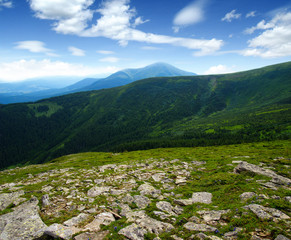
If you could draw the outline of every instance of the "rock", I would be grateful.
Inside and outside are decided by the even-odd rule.
[[[179,205],[184,206],[190,205],[194,203],[193,202],[192,199],[175,199],[174,202]]]
[[[164,178],[166,174],[164,173],[157,173],[153,175],[152,174],[152,179],[156,182],[161,182],[163,178]]]
[[[6,193],[0,194],[0,211],[4,210],[5,209],[11,204],[19,199],[20,196],[24,195],[24,191],[20,191],[18,192]]]
[[[203,165],[207,163],[204,161],[192,161],[191,163],[197,166]]]
[[[271,220],[273,219],[271,215],[267,213],[261,205],[256,204],[252,204],[247,206],[253,213],[257,215],[257,217],[263,220]]]
[[[116,168],[116,164],[107,164],[109,165],[104,165],[99,167],[99,171],[101,172],[104,172],[106,170],[112,170]]]
[[[241,194],[240,197],[242,201],[246,201],[256,196],[256,193],[252,192],[245,192]]]
[[[144,196],[138,195],[136,195],[132,198],[134,198],[134,203],[136,203],[136,205],[137,205],[139,209],[143,209],[147,207],[151,202],[152,201],[148,198]]]
[[[42,207],[44,208],[50,205],[49,196],[50,195],[46,194],[44,195],[43,195],[41,199],[42,203]]]
[[[212,194],[207,192],[197,192],[192,194],[192,203],[201,203],[208,204],[212,203]]]
[[[100,231],[102,232],[94,233],[83,233],[79,235],[74,237],[74,240],[103,240],[109,233],[109,231]]]
[[[42,236],[44,232],[47,227],[43,222],[38,213],[39,209],[38,204],[38,200],[35,198],[33,198],[29,201],[24,203],[17,207],[15,207],[13,212],[5,214],[0,216],[0,239],[3,240],[13,240],[11,239],[24,240],[35,239]]]
[[[110,189],[110,187],[94,187],[90,189],[90,191],[89,189],[87,193],[88,197],[95,197],[99,195],[101,195],[105,193],[109,193]]]
[[[103,213],[98,214],[93,221],[85,226],[84,229],[89,231],[96,232],[100,230],[100,226],[101,224],[105,225],[109,225],[111,222],[115,221],[115,219],[112,213],[107,212],[103,212]]]
[[[223,235],[228,238],[232,237],[237,236],[237,234],[243,230],[242,228],[235,228],[234,231],[228,232]]]
[[[127,203],[130,204],[134,202],[134,198],[129,194],[127,194],[122,200],[123,203]]]
[[[76,226],[81,223],[89,219],[90,215],[88,214],[82,213],[78,215],[79,216],[74,217],[69,220],[65,221],[63,224],[68,227],[75,226]]]
[[[74,233],[72,229],[68,227],[66,227],[60,224],[55,223],[50,226],[45,230],[45,234],[46,234],[54,238],[58,238],[66,240],[70,240],[72,237]]]
[[[186,185],[187,181],[187,178],[186,177],[178,176],[175,182],[176,185]]]
[[[177,205],[173,208],[173,212],[177,214],[177,215],[181,215],[183,213],[184,209],[180,206]]]
[[[124,236],[131,240],[144,240],[144,236],[147,232],[146,230],[137,225],[137,224],[134,223],[120,230],[118,233],[119,234]]]
[[[178,216],[173,212],[173,208],[172,206],[169,202],[163,201],[158,202],[156,204],[157,208],[163,211],[169,213],[167,214],[174,216]]]
[[[227,214],[230,210],[214,210],[210,211],[198,211],[197,213],[203,216],[203,218],[206,222],[215,221],[219,221],[221,218],[222,214]]]
[[[140,194],[143,195],[150,195],[155,198],[157,198],[161,193],[161,191],[156,189],[152,186],[148,184],[143,184],[139,186],[138,191],[140,191]]]
[[[280,181],[283,184],[291,184],[291,180],[288,178],[281,176],[277,174],[271,170],[262,168],[256,165],[248,163],[249,162],[242,161],[242,162],[238,164],[238,165],[234,170],[235,173],[239,173],[244,171],[253,172],[253,173],[266,176],[276,179],[276,181]]]
[[[172,235],[171,238],[175,240],[183,240],[183,239],[175,235]]]
[[[274,239],[277,240],[291,240],[289,238],[285,237],[286,236],[279,234],[281,235],[279,235]]]
[[[284,200],[289,202],[290,204],[291,202],[291,196],[286,196],[284,199]]]
[[[198,224],[191,222],[187,222],[189,223],[184,224],[184,228],[186,228],[188,230],[193,231],[210,232],[214,232],[218,229],[211,226],[204,224]]]
[[[153,211],[153,212],[156,216],[160,217],[160,219],[164,220],[169,218],[170,216],[170,215],[160,211]]]
[[[165,223],[149,217],[147,215],[145,218],[137,219],[136,222],[139,226],[143,227],[147,232],[153,233],[157,235],[161,234],[163,232],[168,232],[174,229],[173,225],[169,224],[170,223]]]
[[[203,233],[197,233],[194,237],[192,234],[191,239],[193,239],[195,237],[201,240],[207,239],[208,237],[209,236]]]

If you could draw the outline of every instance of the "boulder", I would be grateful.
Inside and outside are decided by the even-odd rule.
[[[242,193],[239,197],[240,197],[242,201],[246,201],[256,196],[257,196],[257,194],[253,192],[246,192]]]
[[[138,191],[140,191],[140,194],[143,195],[150,195],[155,198],[157,198],[161,193],[161,191],[156,189],[152,186],[148,184],[143,184],[139,186]]]
[[[35,239],[42,236],[44,232],[47,227],[43,222],[39,215],[38,199],[33,198],[29,201],[24,203],[17,207],[15,207],[13,212],[6,214],[0,216],[0,239],[3,240],[13,240],[11,239],[24,240]]]
[[[45,234],[50,236],[54,238],[59,238],[65,240],[70,240],[75,232],[69,227],[67,227],[63,225],[55,223],[50,226],[45,230]]]
[[[174,213],[172,205],[168,202],[164,201],[161,201],[156,203],[157,208],[169,214],[170,215],[176,216],[176,214]]]
[[[18,202],[20,196],[24,195],[24,191],[17,191],[19,192],[6,193],[0,194],[0,211],[4,210],[5,209],[11,204],[15,202],[15,201]]]
[[[208,204],[212,203],[212,194],[207,192],[196,192],[192,194],[192,203],[201,203]]]
[[[134,223],[120,230],[118,233],[119,234],[124,236],[131,240],[144,240],[144,236],[147,232],[146,230],[137,225],[137,224]]]
[[[213,232],[217,231],[217,228],[215,228],[211,226],[204,224],[198,224],[191,222],[187,222],[189,223],[184,224],[184,228],[188,229],[186,230],[194,231],[209,232]]]
[[[65,221],[63,224],[68,227],[76,226],[81,223],[89,219],[90,215],[88,214],[82,213],[78,215],[79,216],[74,217],[69,220]]]
[[[139,209],[143,209],[147,207],[151,202],[152,201],[148,198],[144,196],[139,195],[135,195],[134,198],[134,203],[136,203],[136,205],[137,205]]]
[[[94,187],[90,189],[89,189],[87,193],[88,197],[97,197],[95,196],[101,195],[105,193],[109,193],[110,189],[110,187]]]
[[[289,238],[285,237],[286,236],[279,234],[281,235],[279,235],[274,239],[277,240],[291,240]]]
[[[79,235],[74,237],[74,240],[103,240],[109,233],[109,231],[100,231],[102,232],[92,233],[83,233]]]

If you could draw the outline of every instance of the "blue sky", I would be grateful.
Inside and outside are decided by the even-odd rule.
[[[166,62],[182,69],[200,74],[225,73],[246,70],[291,60],[291,1],[287,0],[268,1],[264,0],[164,0],[64,0],[0,0],[0,82],[7,82],[19,81],[31,78],[62,76],[77,76],[81,79],[88,76],[102,77],[124,68],[133,68],[142,67],[155,62]]]

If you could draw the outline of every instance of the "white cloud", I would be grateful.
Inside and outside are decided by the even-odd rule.
[[[143,50],[158,50],[161,48],[150,46],[144,46],[140,48]]]
[[[105,74],[109,74],[115,72],[119,70],[118,68],[109,66],[107,67],[88,67],[81,64],[73,64],[65,62],[59,61],[53,61],[46,59],[40,61],[34,60],[23,60],[12,62],[4,63],[0,63],[0,75],[2,80],[6,82],[20,81],[26,79],[39,77],[60,76],[74,76],[83,77],[95,75]]]
[[[142,20],[142,18],[141,17],[137,17],[134,22],[133,25],[133,27],[135,27],[139,25],[143,24],[147,22],[149,22],[149,20]]]
[[[73,56],[85,56],[85,51],[81,49],[71,46],[71,47],[68,48],[68,49],[71,53]]]
[[[174,24],[174,26],[184,26],[194,24],[200,22],[204,19],[204,14],[203,7],[205,6],[206,2],[206,0],[199,0],[191,3],[178,12],[175,17],[173,22]],[[175,29],[174,27],[174,31],[176,30],[177,32],[177,28]]]
[[[103,62],[115,63],[119,61],[119,58],[113,57],[105,57],[107,58],[103,58],[98,61]]]
[[[256,15],[256,11],[252,11],[246,14],[246,18],[255,17]]]
[[[205,75],[220,74],[230,73],[235,72],[234,67],[229,67],[225,65],[220,64],[220,65],[210,67],[208,70],[204,72]]]
[[[104,37],[118,41],[121,46],[126,46],[129,41],[133,41],[157,44],[169,44],[199,51],[196,55],[203,55],[210,54],[220,49],[223,45],[223,41],[214,38],[209,40],[203,40],[188,38],[178,38],[167,36],[148,33],[135,29],[137,23],[145,22],[140,17],[136,17],[137,11],[129,6],[130,0],[108,0],[104,1],[99,9],[95,10],[89,9],[94,1],[92,0],[73,0],[69,1],[65,0],[53,0],[49,1],[37,0],[29,0],[31,8],[35,11],[37,18],[54,20],[53,29],[59,33],[76,35],[84,37]],[[94,13],[98,13],[100,16],[95,23],[89,25],[93,18]]]
[[[243,51],[242,50],[242,54],[246,56],[258,56],[264,58],[273,58],[278,57],[291,56],[291,12],[287,12],[283,13],[278,13],[271,21],[267,22],[264,20],[258,23],[257,26],[251,28],[246,32],[253,33],[257,30],[264,30],[258,36],[248,41],[249,48]]]
[[[104,50],[100,50],[96,52],[104,55],[110,55],[115,53],[112,51]]]
[[[1,11],[1,7],[12,8],[13,6],[13,5],[12,1],[8,0],[0,0],[0,9]]]
[[[16,43],[17,46],[14,48],[19,49],[27,50],[34,53],[45,53],[47,55],[51,56],[55,56],[57,55],[52,52],[54,51],[45,47],[45,43],[44,43],[40,41],[21,41]]]
[[[236,14],[236,10],[232,10],[232,11],[226,14],[221,20],[221,21],[225,21],[230,22],[235,19],[239,19],[241,16],[241,14],[237,13]]]

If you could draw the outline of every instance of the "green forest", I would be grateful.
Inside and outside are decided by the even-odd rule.
[[[108,89],[71,94],[43,100],[33,103],[27,103],[0,105],[0,168],[5,168],[13,165],[29,163],[41,163],[63,155],[82,152],[95,151],[111,151],[115,152],[166,147],[186,147],[220,145],[249,142],[267,141],[281,139],[291,139],[291,61],[255,70],[231,74],[202,76],[153,78],[137,81],[124,86]]]

